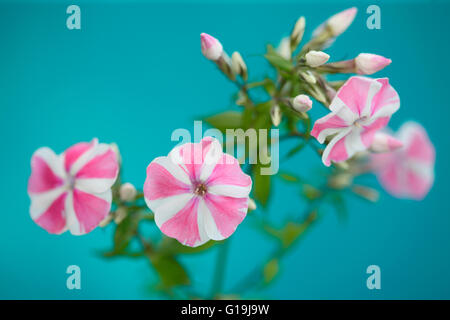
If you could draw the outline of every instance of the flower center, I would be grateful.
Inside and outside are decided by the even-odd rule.
[[[353,125],[359,128],[363,127],[362,126],[362,122],[364,122],[369,118],[366,116],[362,116],[364,117],[359,118],[354,121]]]
[[[67,179],[67,186],[69,190],[73,190],[75,185],[75,177],[70,175],[69,175]]]
[[[198,183],[200,184],[197,184],[194,190],[194,194],[198,195],[199,196],[204,196],[206,194],[207,190],[206,186],[202,183]]]

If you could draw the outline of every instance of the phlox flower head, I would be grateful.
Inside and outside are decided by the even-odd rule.
[[[40,226],[50,233],[55,234],[60,234],[67,230],[76,235],[81,235],[92,231],[106,217],[110,210],[112,197],[111,188],[115,181],[118,173],[118,166],[117,157],[110,145],[100,143],[95,139],[90,142],[82,142],[74,145],[59,155],[55,154],[50,148],[44,147],[37,150],[33,155],[31,161],[32,172],[28,182],[28,193],[31,199],[30,213],[33,220]]]
[[[330,140],[325,149],[322,156],[323,163],[328,167],[332,162],[341,162],[348,159],[358,152],[368,149],[371,145],[374,139],[375,133],[387,125],[392,114],[398,110],[400,103],[398,94],[390,84],[388,78],[377,79],[373,79],[365,77],[355,76],[349,79],[339,90],[329,106],[331,113],[316,121],[311,133],[320,143],[324,143],[328,136]]]
[[[396,135],[396,138],[403,143],[403,147],[388,153],[372,154],[370,163],[377,176],[380,183],[387,192],[395,197],[402,198],[420,200],[426,196],[433,185],[434,179],[435,150],[424,128],[419,124],[415,122],[407,122],[401,126]]]
[[[242,171],[238,162],[234,157],[222,152],[222,147],[218,140],[207,136],[200,143],[188,143],[174,148],[167,157],[158,157],[151,162],[147,169],[147,176],[144,186],[144,194],[147,205],[154,213],[156,224],[165,235],[176,239],[182,244],[193,247],[201,245],[211,239],[216,240],[222,240],[230,236],[245,217],[248,209],[249,194],[251,190],[252,183],[251,178]]]

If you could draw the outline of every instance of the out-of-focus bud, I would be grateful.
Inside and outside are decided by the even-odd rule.
[[[276,50],[278,54],[282,57],[287,60],[289,60],[291,59],[291,55],[290,38],[288,37],[284,37],[280,42]]]
[[[134,200],[137,194],[137,191],[133,184],[129,183],[125,183],[121,185],[119,191],[120,198],[122,201],[126,201],[126,202]]]
[[[297,96],[292,100],[292,103],[293,107],[296,111],[301,112],[305,112],[309,111],[312,107],[312,101],[309,97],[309,96],[302,94],[301,94]]]
[[[358,185],[354,185],[351,190],[357,195],[369,201],[373,202],[377,202],[379,198],[379,194],[378,191],[368,187]]]
[[[99,224],[100,228],[101,226],[102,228],[107,226],[113,219],[111,214],[108,214]]]
[[[352,8],[347,9],[336,14],[329,18],[326,23],[327,26],[335,38],[341,34],[346,31],[346,29],[350,26],[354,19],[357,13],[357,9],[356,7],[352,7]]]
[[[320,66],[324,64],[329,60],[330,56],[324,52],[320,51],[310,50],[305,56],[306,60],[306,64],[310,66],[311,67],[316,67]]]
[[[249,198],[248,203],[248,210],[251,211],[256,210],[257,206],[255,202],[252,198]]]
[[[222,44],[215,38],[208,34],[202,32],[201,37],[201,50],[204,56],[208,59],[214,61],[216,61],[222,56],[223,50]]]
[[[294,51],[297,47],[298,45],[301,41],[303,37],[305,28],[305,19],[302,15],[297,21],[291,33],[290,38],[290,47],[291,51]]]
[[[364,75],[370,75],[379,71],[389,65],[392,61],[389,59],[379,55],[367,53],[360,53],[355,59],[355,63],[356,73]]]
[[[127,216],[127,212],[126,208],[122,207],[119,207],[115,212],[114,221],[116,224],[120,224],[126,217]]]
[[[386,133],[382,132],[376,132],[373,141],[370,147],[370,151],[377,153],[391,152],[402,147],[403,143],[395,138]]]
[[[232,54],[231,61],[231,67],[233,72],[237,75],[239,75],[246,81],[248,77],[247,67],[242,57],[239,52],[235,52]]]
[[[328,181],[328,186],[333,189],[339,189],[337,190],[343,189],[350,186],[351,185],[353,181],[353,176],[349,173],[343,172],[331,176]]]
[[[271,109],[270,115],[271,113],[271,118],[272,122],[275,127],[278,127],[281,122],[282,116],[281,110],[279,106],[280,105],[274,105]]]
[[[310,84],[316,84],[317,80],[313,74],[309,71],[303,72],[302,70],[299,74],[301,78]]]

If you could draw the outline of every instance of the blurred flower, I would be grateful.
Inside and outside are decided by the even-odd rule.
[[[370,147],[370,151],[377,153],[381,153],[393,151],[402,147],[403,143],[397,139],[388,134],[384,132],[377,132],[374,137],[373,141]]]
[[[252,182],[250,177],[243,173],[237,160],[233,157],[223,152],[220,143],[214,138],[206,137],[199,143],[188,143],[174,148],[167,157],[158,157],[151,162],[147,169],[147,176],[144,186],[144,192],[146,203],[154,213],[157,226],[168,236],[176,239],[183,244],[193,247],[199,246],[211,239],[216,240],[221,240],[230,236],[245,217],[248,209],[248,203]]]
[[[137,192],[137,191],[133,184],[129,183],[125,183],[120,186],[119,194],[122,201],[131,201],[135,199]]]
[[[295,97],[292,102],[293,108],[299,112],[305,112],[309,111],[312,107],[312,101],[309,97],[309,96],[302,94],[300,94]]]
[[[32,172],[28,182],[28,193],[31,199],[30,213],[33,220],[40,226],[50,233],[59,234],[69,229],[72,234],[79,235],[92,231],[108,214],[110,210],[112,197],[110,188],[115,182],[118,170],[117,156],[109,144],[98,144],[97,139],[93,139],[91,143],[83,142],[76,144],[68,149],[62,155],[56,155],[51,149],[44,147],[37,150],[33,155],[31,161]]]
[[[367,53],[360,53],[355,59],[355,63],[356,73],[364,75],[370,75],[379,71],[384,68],[392,62],[392,60],[379,55]]]
[[[379,181],[385,190],[392,195],[396,197],[420,200],[426,196],[433,184],[434,178],[435,150],[424,128],[419,124],[415,122],[405,122],[401,127],[396,135],[397,139],[403,143],[403,147],[393,152],[387,153],[375,154],[371,155],[371,166],[377,175]]]
[[[210,35],[205,33],[201,33],[201,49],[204,56],[208,59],[214,61],[218,60],[222,55],[223,51],[223,48],[221,43],[215,38]]]
[[[292,59],[291,58],[291,52],[290,41],[289,37],[285,37],[283,38],[282,38],[276,50],[279,55],[285,59],[288,60]]]
[[[322,65],[328,61],[330,57],[329,55],[321,51],[317,51],[311,50],[305,56],[306,60],[306,64],[311,67],[317,67]]]
[[[290,38],[289,47],[290,51],[292,51],[296,49],[298,45],[301,41],[302,40],[305,28],[305,19],[304,17],[300,17],[297,21],[291,33]]]
[[[329,18],[326,23],[327,26],[330,30],[332,34],[336,37],[346,31],[353,21],[357,13],[357,9],[356,7],[352,7],[352,8],[347,9],[336,14]]]
[[[377,79],[373,79],[365,77],[354,76],[349,79],[339,90],[330,105],[331,113],[315,122],[313,129],[311,133],[320,143],[324,143],[327,137],[332,137],[324,151],[322,157],[323,163],[327,166],[331,165],[331,161],[338,162],[344,161],[348,159],[358,152],[368,149],[373,142],[375,133],[386,126],[389,121],[392,114],[398,110],[400,103],[399,97],[396,91],[391,87],[387,78]]]
[[[231,61],[231,67],[233,71],[236,75],[239,75],[246,81],[248,77],[247,67],[242,57],[239,52],[235,52],[232,54]]]

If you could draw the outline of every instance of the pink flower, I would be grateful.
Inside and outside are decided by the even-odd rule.
[[[147,176],[144,186],[144,192],[146,203],[154,213],[157,226],[168,236],[176,239],[183,244],[193,247],[203,244],[209,240],[221,240],[230,236],[246,216],[252,182],[250,177],[243,173],[237,160],[233,157],[222,152],[222,147],[216,139],[207,136],[199,143],[188,143],[174,148],[167,157],[158,157],[151,162],[147,169]]]
[[[60,234],[68,229],[75,235],[85,234],[93,230],[109,213],[111,205],[111,187],[115,182],[118,171],[118,165],[115,153],[109,145],[98,143],[96,138],[91,143],[83,142],[74,145],[58,156],[50,149],[46,147],[38,149],[33,155],[31,161],[32,172],[28,184],[28,193],[31,199],[30,213],[33,220],[40,226],[52,234]]]
[[[215,38],[210,35],[205,33],[201,33],[201,50],[204,56],[208,59],[214,61],[218,60],[222,55],[223,51],[223,48],[221,43]]]
[[[385,190],[392,195],[396,197],[420,200],[426,196],[432,186],[434,179],[435,150],[425,130],[420,124],[413,122],[406,122],[399,130],[396,137],[403,143],[404,147],[389,153],[375,154],[371,155],[371,165],[377,175],[379,181]]]
[[[325,149],[322,156],[323,163],[327,166],[331,165],[331,161],[340,162],[347,160],[357,152],[365,150],[370,147],[373,141],[375,133],[380,129],[385,127],[389,121],[392,114],[398,110],[400,102],[397,92],[391,87],[387,78],[377,79],[373,79],[364,77],[354,76],[349,79],[339,90],[329,106],[331,113],[315,122],[313,129],[311,133],[320,143],[324,143],[327,137],[332,137]]]
[[[358,74],[366,75],[370,75],[377,72],[381,70],[390,64],[392,60],[379,55],[367,53],[360,53],[355,59],[355,67]]]
[[[375,133],[373,141],[370,147],[370,151],[374,152],[375,153],[381,153],[390,152],[398,149],[402,147],[403,143],[399,140],[384,132],[378,131],[380,132]]]

